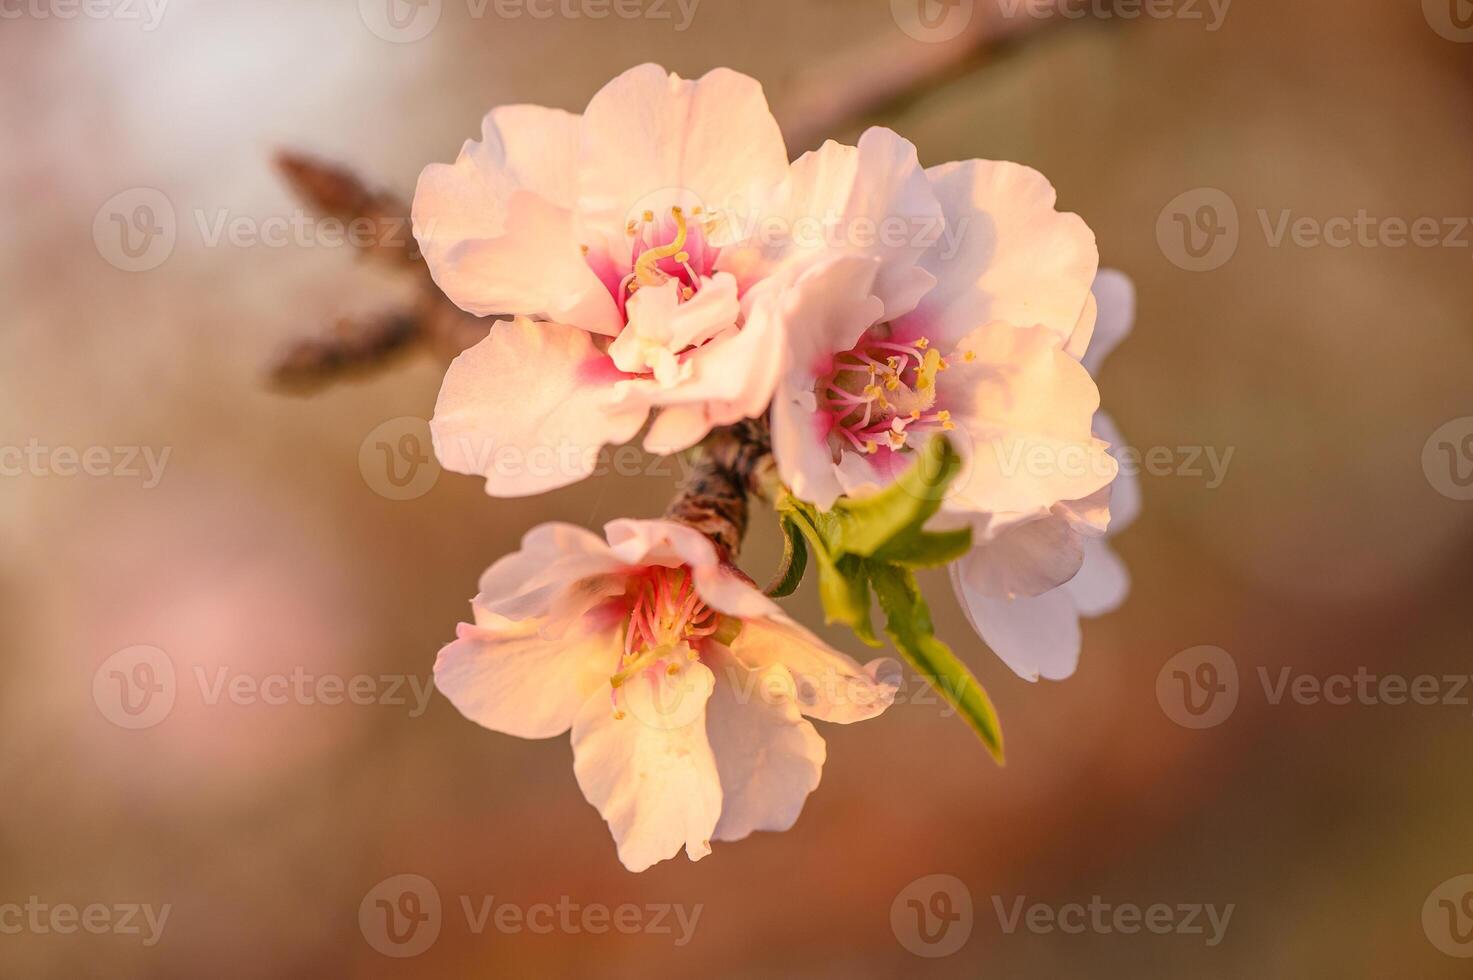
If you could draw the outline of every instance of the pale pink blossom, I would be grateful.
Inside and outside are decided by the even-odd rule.
[[[593,97],[582,115],[530,105],[501,106],[485,116],[481,140],[467,142],[453,165],[429,165],[420,177],[413,208],[414,231],[435,280],[452,301],[473,314],[515,317],[493,324],[486,339],[457,358],[446,377],[431,426],[439,461],[453,471],[483,475],[492,495],[530,495],[577,481],[590,474],[601,446],[626,442],[658,411],[644,445],[661,453],[689,448],[717,426],[760,415],[768,406],[777,371],[775,292],[752,289],[761,276],[723,256],[747,227],[733,209],[758,207],[785,183],[789,166],[784,142],[756,80],[723,68],[689,82],[652,64],[620,74]]]
[[[618,520],[606,526],[606,541],[576,526],[544,523],[527,534],[520,549],[487,570],[474,603],[475,625],[463,624],[436,661],[435,684],[467,718],[496,731],[532,739],[572,733],[575,775],[586,798],[608,823],[624,865],[638,872],[685,849],[692,861],[709,854],[712,841],[735,841],[759,830],[786,830],[794,824],[808,795],[818,784],[827,749],[808,717],[842,724],[874,717],[894,701],[899,665],[882,658],[862,667],[789,619],[696,530],[667,520]]]
[[[1093,234],[1078,216],[1055,211],[1055,190],[1039,173],[1019,164],[973,160],[922,169],[912,146],[891,131],[875,128],[852,147],[831,143],[795,162],[787,193],[790,211],[819,213],[839,231],[808,252],[802,291],[789,294],[782,312],[786,356],[771,410],[774,453],[782,478],[796,496],[826,510],[842,495],[863,496],[889,483],[914,461],[914,451],[931,433],[947,433],[966,464],[933,522],[935,527],[972,527],[977,549],[965,560],[970,577],[1001,596],[1039,596],[1073,577],[1083,559],[1066,532],[1038,519],[1055,513],[1082,532],[1104,532],[1109,506],[1069,506],[1068,501],[1093,501],[1115,477],[1117,465],[1090,425],[1099,403],[1098,389],[1079,359],[1094,327],[1095,305],[1090,289],[1099,262]],[[925,231],[927,215],[935,219],[929,234],[874,243],[842,230],[899,215],[903,226]]]
[[[1113,483],[1085,499],[1057,504],[1047,515],[1016,523],[951,567],[954,589],[970,621],[991,648],[1019,675],[1029,680],[1066,678],[1075,672],[1081,648],[1079,618],[1101,616],[1121,606],[1129,590],[1129,576],[1123,562],[1104,541],[1134,522],[1140,511],[1140,492],[1135,472],[1123,468]],[[1107,356],[1130,331],[1134,316],[1134,292],[1130,281],[1121,272],[1101,271],[1092,288],[1099,315],[1071,345],[1084,348],[1083,365],[1094,376]],[[1003,554],[1031,548],[1069,556],[1070,564],[1078,559],[1078,571],[1065,582],[1040,594],[1008,593],[1005,583],[997,582],[991,570],[1007,563],[987,554],[990,549]],[[1094,414],[1093,430],[1117,452],[1125,443],[1112,419],[1102,410]]]

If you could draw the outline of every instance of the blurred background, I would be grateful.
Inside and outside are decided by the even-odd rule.
[[[1473,9],[1466,1],[1076,0],[1062,10],[1006,0],[648,0],[611,8],[592,0],[524,7],[451,0],[0,0],[0,407],[0,972],[8,977],[993,976],[1467,976],[1473,949],[1471,715],[1469,593],[1473,580],[1473,318]],[[1158,461],[1143,473],[1144,516],[1114,541],[1135,582],[1123,609],[1087,624],[1080,671],[1066,683],[1023,683],[972,638],[941,577],[929,581],[940,629],[989,686],[1008,735],[1008,767],[994,767],[964,724],[919,696],[858,727],[820,726],[831,752],[798,826],[630,875],[574,781],[567,739],[523,742],[472,725],[427,687],[435,654],[467,612],[479,573],[536,522],[658,515],[678,471],[640,464],[539,499],[490,500],[477,481],[415,462],[415,420],[430,416],[445,361],[429,348],[309,396],[276,390],[269,371],[294,343],[417,300],[417,277],[362,258],[315,222],[271,163],[282,148],[333,161],[406,200],[424,163],[451,160],[491,105],[527,101],[578,110],[607,78],[649,59],[689,77],[724,64],[762,80],[794,153],[884,123],[915,141],[926,165],[969,156],[1017,160],[1041,169],[1097,233],[1104,265],[1126,270],[1140,290],[1137,326],[1100,377],[1104,401],[1133,445]],[[1056,925],[1086,906],[1232,906],[1228,926],[1154,932]],[[478,917],[492,906],[639,907],[641,929],[516,931]],[[441,905],[410,957],[374,930],[376,902],[407,889]],[[1209,658],[1225,698],[1200,715],[1173,693]],[[758,511],[742,562],[760,582],[778,558],[769,515]],[[1340,705],[1312,692],[1358,671],[1372,682]],[[810,582],[794,604],[806,623],[821,621]],[[673,911],[657,929],[648,905],[699,917],[685,937]]]

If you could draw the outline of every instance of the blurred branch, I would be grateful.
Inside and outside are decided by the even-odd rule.
[[[895,31],[863,45],[822,59],[798,76],[775,110],[791,149],[795,153],[814,147],[843,127],[914,97],[917,93],[948,79],[1011,39],[1061,20],[1058,14],[1066,0],[1018,0],[1010,14],[1004,12],[997,0],[977,0],[966,27],[955,39],[921,41]],[[932,0],[916,0],[918,8]]]
[[[473,316],[450,303],[435,285],[412,237],[409,205],[395,195],[374,191],[349,170],[299,154],[283,151],[276,156],[276,166],[299,199],[322,215],[342,221],[351,231],[350,238],[366,259],[416,276],[419,295],[410,308],[337,321],[328,332],[293,343],[274,361],[269,375],[273,388],[294,393],[311,393],[347,376],[363,374],[385,366],[412,349],[428,348],[447,361],[485,336],[490,322]]]

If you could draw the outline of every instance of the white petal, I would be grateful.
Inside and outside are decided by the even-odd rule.
[[[779,607],[752,584],[739,570],[720,560],[714,544],[702,533],[687,525],[667,520],[620,519],[607,523],[605,532],[613,553],[629,565],[661,565],[667,567],[688,566],[696,589],[707,604],[719,612],[740,618],[781,615]]]
[[[620,651],[618,633],[611,630],[570,631],[562,640],[550,641],[536,634],[517,636],[462,623],[456,640],[441,649],[434,668],[435,685],[467,718],[490,729],[523,738],[545,738],[567,731],[580,708],[593,692],[607,686],[609,676],[617,668]]]
[[[431,425],[436,453],[441,465],[455,472],[484,475],[489,495],[518,496],[539,493],[575,482],[592,473],[601,446],[625,442],[638,431],[648,412],[642,407],[615,404],[613,367],[583,331],[566,325],[522,319],[495,323],[486,338],[456,358],[445,377]]]
[[[959,445],[968,462],[946,502],[948,509],[970,509],[981,512],[1028,512],[1062,501],[1084,498],[1111,482],[1119,468],[1102,441],[1093,437],[1090,424],[1099,403],[1098,391],[1085,369],[1062,349],[1062,342],[1045,327],[1020,328],[996,322],[969,333],[948,358],[951,367],[938,376],[938,404],[953,412]]]
[[[791,236],[791,254],[819,256],[836,252],[881,260],[873,292],[883,303],[883,318],[890,319],[910,311],[934,282],[929,274],[916,268],[917,261],[943,237],[943,214],[912,144],[886,128],[874,127],[863,132],[856,148],[830,141],[793,162],[782,221]]]
[[[454,165],[430,164],[421,174],[412,209],[414,232],[436,282],[453,302],[475,315],[518,314],[545,316],[601,333],[614,333],[620,320],[612,297],[580,253],[573,210],[574,164],[579,128],[578,116],[534,106],[507,106],[493,111],[483,121],[483,142],[467,142]]]
[[[969,553],[952,565],[971,594],[997,598],[1039,596],[1066,582],[1078,572],[1083,560],[1083,536],[1073,528],[1067,516],[1051,512],[1041,517],[1013,524],[991,538],[977,543]]]
[[[682,198],[699,200],[708,212],[748,206],[755,195],[785,179],[787,155],[780,130],[769,109],[760,85],[753,79],[724,68],[715,69],[698,80],[686,81],[650,63],[628,70],[605,85],[590,102],[584,114],[580,158],[579,211],[586,221],[616,241],[623,241],[625,225],[636,205],[655,192],[683,192]]]
[[[537,525],[523,536],[520,549],[499,559],[482,574],[476,603],[478,624],[489,627],[507,626],[548,616],[559,593],[571,589],[579,580],[616,570],[620,566],[605,542],[596,535],[578,526],[557,522]]]
[[[814,728],[800,713],[792,676],[776,664],[761,671],[748,669],[729,652],[714,646],[704,657],[718,679],[707,709],[707,735],[716,760],[723,796],[721,816],[712,839],[732,841],[743,839],[755,831],[786,831],[796,822],[808,795],[818,786],[827,746]]]
[[[1092,291],[1098,307],[1098,313],[1093,332],[1083,358],[1084,365],[1092,376],[1097,376],[1104,360],[1129,333],[1134,322],[1136,303],[1134,286],[1127,276],[1117,270],[1102,270],[1096,278]]]
[[[1102,539],[1086,538],[1083,542],[1084,559],[1078,573],[1060,588],[1069,592],[1081,616],[1089,617],[1102,616],[1120,607],[1128,596],[1130,584],[1129,574],[1124,563],[1114,551]]]
[[[972,625],[1003,662],[1024,680],[1035,681],[1040,677],[1052,680],[1062,680],[1072,675],[1077,667],[1081,643],[1078,615],[1072,597],[1065,589],[1056,589],[1036,597],[1004,599],[978,594],[968,588],[953,565],[953,581],[959,599]]]
[[[1138,517],[1142,507],[1141,492],[1138,473],[1134,468],[1122,466],[1117,476],[1110,486],[1110,519],[1108,531],[1111,536],[1129,527]],[[1127,449],[1127,441],[1107,412],[1096,412],[1093,425],[1096,435],[1110,444],[1111,455],[1118,460],[1122,450]]]
[[[925,334],[938,343],[954,341],[980,325],[997,319],[1023,325],[1043,324],[1066,342],[1079,320],[1096,273],[1098,256],[1094,235],[1078,215],[1055,211],[1056,192],[1047,179],[1031,168],[1014,163],[972,160],[931,167],[926,172],[946,217],[946,240],[929,252],[920,263],[939,280],[906,324],[906,332]]]
[[[761,670],[776,664],[786,667],[794,678],[798,703],[803,714],[829,722],[850,723],[874,717],[890,706],[902,679],[898,662],[888,658],[879,658],[862,667],[851,658],[829,647],[817,637],[782,614],[770,617],[743,620],[741,631],[731,645],[732,653],[749,668]]]
[[[676,854],[683,845],[692,861],[708,854],[722,806],[721,782],[706,732],[707,704],[715,678],[703,664],[692,663],[673,679],[657,671],[654,677],[633,677],[623,688],[622,717],[616,717],[606,687],[584,702],[573,724],[572,742],[575,774],[583,794],[607,822],[624,866],[637,873]],[[673,696],[678,702],[679,724],[665,723],[665,702]],[[678,687],[672,696],[664,687]]]

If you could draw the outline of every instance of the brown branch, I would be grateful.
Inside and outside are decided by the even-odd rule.
[[[697,451],[692,472],[666,510],[665,517],[688,525],[711,537],[728,561],[736,561],[747,528],[749,495],[764,497],[772,463],[769,431],[765,418],[745,421],[713,431]]]
[[[415,348],[427,348],[446,361],[486,336],[490,321],[472,316],[452,304],[433,282],[412,234],[409,205],[391,193],[374,191],[350,171],[304,155],[283,151],[276,156],[275,165],[300,199],[322,215],[343,222],[354,245],[365,258],[416,276],[419,293],[411,308],[354,319],[340,319],[327,333],[295,342],[277,357],[269,373],[271,384],[279,390],[299,394],[315,392],[339,380],[380,369]]]

